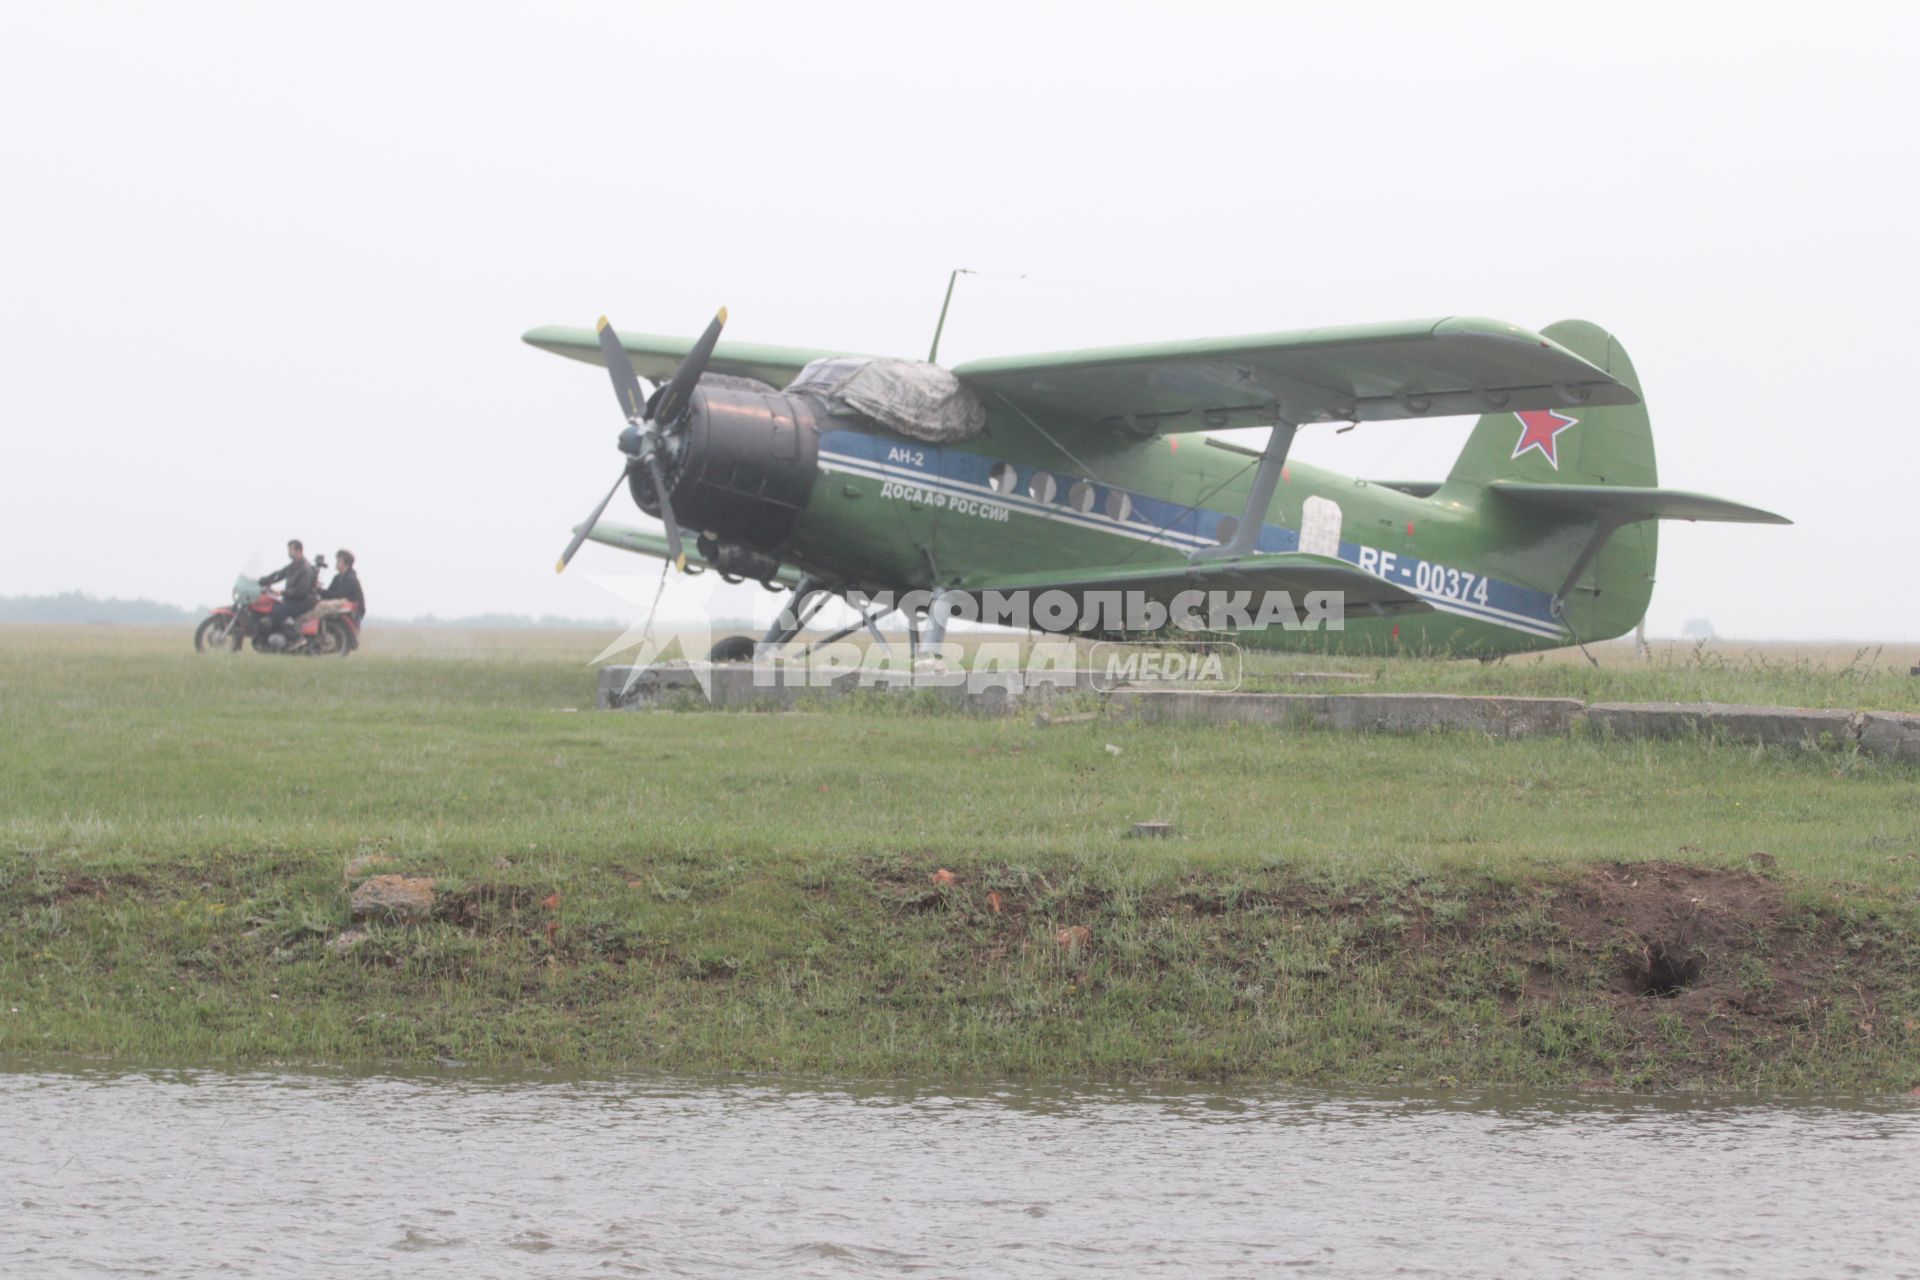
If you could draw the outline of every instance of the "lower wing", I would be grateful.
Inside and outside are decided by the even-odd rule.
[[[1167,606],[1183,593],[1287,593],[1299,604],[1309,593],[1340,592],[1345,611],[1387,616],[1429,612],[1433,606],[1411,592],[1335,558],[1305,553],[1268,553],[1206,561],[1148,565],[1125,565],[965,579],[955,589],[976,599],[989,592],[997,593],[1062,591],[1083,598],[1094,593],[1137,593],[1145,599]],[[1204,617],[1211,601],[1200,605]]]

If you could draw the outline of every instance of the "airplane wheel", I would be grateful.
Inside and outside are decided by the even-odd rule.
[[[733,636],[724,638],[713,645],[710,651],[710,661],[717,663],[726,663],[752,661],[756,643],[751,636]]]

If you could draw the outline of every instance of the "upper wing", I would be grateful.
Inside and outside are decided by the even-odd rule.
[[[1498,480],[1487,486],[1499,498],[1570,518],[1589,519],[1604,515],[1626,522],[1654,519],[1673,519],[1780,524],[1793,523],[1783,516],[1723,499],[1687,491],[1645,487],[1533,483]]]
[[[846,353],[753,344],[722,342],[716,346],[707,367],[713,373],[754,378],[777,387],[784,386],[812,360]],[[632,357],[637,374],[655,383],[667,380],[695,342],[694,338],[621,333],[619,340]],[[532,329],[523,334],[523,341],[535,347],[600,367],[603,363],[597,332],[594,328],[550,325]]]
[[[1292,422],[1373,420],[1639,402],[1639,395],[1599,368],[1550,339],[1509,324],[1477,318],[1452,318],[982,360],[959,365],[953,372],[984,399],[1000,398],[1025,411],[1126,425],[1143,434],[1271,424],[1277,416]]]
[[[1266,553],[1198,562],[1120,565],[1085,569],[963,579],[957,588],[965,593],[1062,590],[1077,593],[1099,591],[1137,591],[1164,604],[1182,591],[1286,591],[1297,597],[1309,591],[1341,591],[1348,609],[1364,607],[1387,613],[1424,612],[1432,607],[1411,592],[1335,558],[1307,553]]]

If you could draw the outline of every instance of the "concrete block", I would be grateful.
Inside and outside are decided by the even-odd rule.
[[[1037,671],[1030,679],[1017,672],[970,677],[966,672],[899,674],[875,681],[869,673],[743,663],[706,664],[674,663],[637,670],[630,666],[601,667],[597,678],[596,707],[603,710],[650,710],[682,707],[728,710],[791,710],[832,698],[866,695],[881,697],[911,693],[928,694],[948,700],[964,713],[996,715],[1011,713],[1031,699],[1050,706],[1054,697],[1099,691],[1098,673],[1086,670]],[[707,677],[712,698],[701,689],[701,675]]]
[[[1672,738],[1716,733],[1733,741],[1793,745],[1849,742],[1855,738],[1851,711],[1706,703],[1595,703],[1587,709],[1588,721],[1601,732],[1627,738]]]
[[[1327,695],[1327,720],[1331,728],[1395,733],[1413,733],[1444,729],[1476,732],[1503,738],[1568,735],[1574,718],[1585,709],[1579,700],[1555,698],[1424,694],[1397,694]]]
[[[1861,749],[1869,753],[1910,761],[1920,761],[1920,715],[1911,713],[1865,712],[1856,717],[1856,728]]]
[[[638,669],[626,665],[600,668],[596,691],[596,707],[605,710],[650,710],[708,706],[709,700],[701,687],[701,676],[706,676],[711,692],[710,705],[716,709],[790,709],[810,699],[824,699],[837,691],[835,683],[820,683],[821,675],[794,668],[755,668],[748,664],[700,664],[682,663]],[[844,681],[850,677],[840,675],[834,681]]]
[[[1152,723],[1247,723],[1280,727],[1313,725],[1323,713],[1325,698],[1318,695],[1265,694],[1185,689],[1170,690],[1123,688],[1110,695],[1108,705],[1113,714]]]
[[[1128,689],[1115,692],[1110,703],[1116,712],[1155,722],[1245,723],[1398,733],[1415,733],[1446,729],[1485,733],[1496,737],[1565,736],[1583,705],[1572,699],[1409,694],[1269,694],[1188,690]]]

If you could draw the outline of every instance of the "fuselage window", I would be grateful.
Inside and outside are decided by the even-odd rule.
[[[1010,494],[1014,492],[1016,484],[1015,468],[1007,462],[1000,462],[995,464],[990,473],[989,486],[998,494]]]
[[[1231,516],[1222,516],[1218,521],[1216,528],[1215,541],[1220,544],[1226,544],[1232,540],[1238,528],[1238,520]]]
[[[1105,512],[1108,517],[1116,521],[1127,521],[1132,514],[1130,498],[1127,494],[1118,490],[1109,490],[1105,504]]]
[[[1058,491],[1057,480],[1049,473],[1042,471],[1034,473],[1028,484],[1028,495],[1037,502],[1048,503],[1053,501]]]
[[[1077,481],[1069,488],[1067,497],[1068,505],[1074,510],[1081,513],[1089,513],[1095,508],[1096,496],[1093,486],[1084,481]]]

